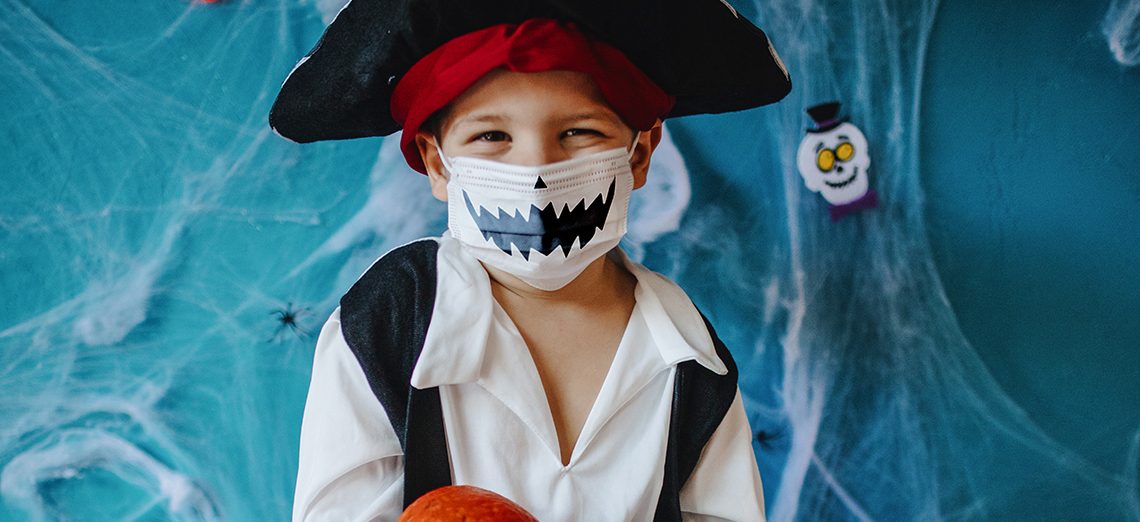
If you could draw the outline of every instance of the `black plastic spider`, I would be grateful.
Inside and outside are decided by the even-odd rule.
[[[760,430],[755,433],[756,440],[758,441],[761,446],[771,449],[777,441],[784,436],[784,429],[779,429],[770,431]]]
[[[266,342],[280,342],[287,331],[290,331],[300,339],[305,340],[312,334],[309,331],[300,326],[299,319],[308,313],[308,308],[302,308],[294,309],[290,301],[285,308],[272,311],[269,314],[275,317],[278,323],[277,327],[270,339]]]

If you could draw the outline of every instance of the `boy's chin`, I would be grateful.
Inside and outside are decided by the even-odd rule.
[[[585,269],[562,287],[554,290],[544,290],[536,287],[516,276],[480,261],[480,263],[488,274],[493,286],[498,285],[513,294],[527,296],[548,296],[563,295],[587,290],[604,279],[606,263],[613,263],[620,268],[620,263],[612,259],[610,255],[603,255],[589,264]]]

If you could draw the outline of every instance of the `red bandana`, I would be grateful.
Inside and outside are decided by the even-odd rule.
[[[574,23],[535,18],[519,24],[498,24],[451,39],[416,62],[397,84],[391,98],[390,107],[393,118],[402,125],[401,149],[409,165],[418,172],[427,173],[413,137],[426,119],[455,99],[491,70],[501,67],[513,72],[539,72],[551,70],[575,71],[588,74],[598,86],[604,98],[627,125],[636,130],[649,130],[657,119],[666,116],[675,102],[675,97],[666,93],[638,68],[619,50],[603,42],[591,39],[579,31]]]

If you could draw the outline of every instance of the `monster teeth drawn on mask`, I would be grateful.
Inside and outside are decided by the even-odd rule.
[[[614,197],[616,184],[616,178],[610,184],[606,195],[599,194],[587,205],[584,197],[572,208],[565,202],[559,210],[553,202],[549,202],[541,209],[532,204],[526,216],[518,208],[513,213],[497,207],[497,215],[481,205],[476,209],[466,191],[462,193],[469,213],[486,239],[491,240],[507,255],[512,255],[512,245],[517,249],[524,259],[528,260],[532,249],[547,257],[559,247],[567,257],[577,239],[580,248],[584,248],[599,230],[603,229]]]

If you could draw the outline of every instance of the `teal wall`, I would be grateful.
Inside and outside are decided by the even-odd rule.
[[[710,318],[738,361],[749,419],[764,436],[755,445],[772,520],[1140,520],[1140,269],[1140,168],[1140,69],[1115,62],[1102,30],[1108,1],[844,0],[732,0],[734,6],[768,32],[792,74],[794,90],[781,104],[736,113],[679,118],[667,124],[692,181],[692,198],[679,229],[642,246],[645,263],[677,280]],[[316,332],[362,269],[391,246],[442,230],[444,211],[388,141],[374,139],[298,145],[272,135],[265,118],[282,79],[315,42],[340,0],[103,2],[96,6],[47,0],[0,0],[0,397],[0,520],[283,520],[291,510],[300,427]],[[808,122],[804,107],[835,98],[869,139],[880,207],[831,224],[822,199],[804,188],[790,160]],[[299,331],[283,329],[276,314],[296,310]],[[1122,32],[1134,42],[1140,38],[1135,18]],[[1115,5],[1140,9],[1138,0],[1115,0]]]
[[[948,0],[941,4],[928,54],[928,73],[923,88],[921,144],[927,223],[939,271],[963,332],[1001,386],[1049,435],[1107,469],[1126,471],[1138,462],[1123,458],[1140,426],[1140,134],[1140,67],[1126,68],[1114,60],[1101,30],[1109,2],[1043,1],[995,2]]]

